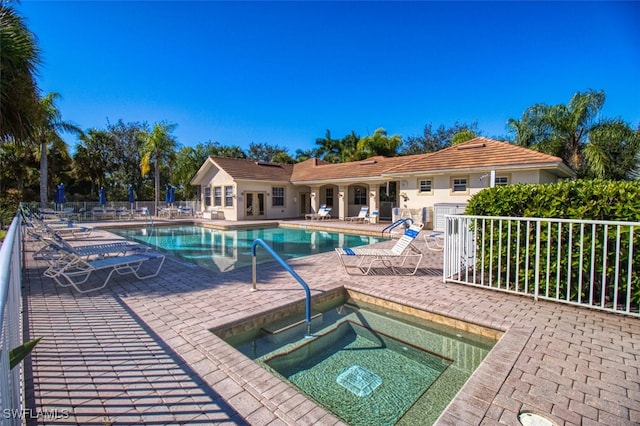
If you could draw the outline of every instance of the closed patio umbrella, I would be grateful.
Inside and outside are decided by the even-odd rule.
[[[104,188],[102,186],[99,191],[99,204],[103,206],[106,205],[106,193]]]
[[[172,185],[169,189],[170,198],[169,199],[170,204],[172,204],[172,206],[175,202],[175,187],[173,186]]]
[[[131,205],[131,209],[135,208],[134,207],[135,199],[134,188],[132,184],[130,184],[128,190],[128,200]]]
[[[63,183],[60,183],[56,188],[56,193],[54,199],[54,203],[58,205],[63,205],[66,201],[65,191],[65,187]]]

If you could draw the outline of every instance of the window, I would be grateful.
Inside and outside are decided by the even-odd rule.
[[[225,207],[233,207],[233,186],[226,186],[224,187],[225,193]]]
[[[325,203],[327,207],[333,207],[333,188],[326,188],[325,193]]]
[[[467,178],[453,178],[452,181],[452,192],[456,193],[461,192],[467,192]]]
[[[220,187],[214,187],[214,206],[218,207],[222,206],[222,188]]]
[[[211,188],[209,187],[205,187],[205,188],[204,198],[205,206],[211,206]]]
[[[362,187],[355,187],[354,190],[354,204],[359,205],[367,205],[367,192],[366,188]]]
[[[419,193],[432,193],[433,188],[432,185],[432,180],[430,179],[423,179],[419,180]]]
[[[508,185],[508,176],[496,176],[495,179],[495,183],[494,181],[495,186],[504,186]]]
[[[284,187],[272,187],[272,207],[284,207],[285,203],[285,191]]]

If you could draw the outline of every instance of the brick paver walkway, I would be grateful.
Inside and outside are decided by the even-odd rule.
[[[26,246],[25,299],[27,334],[46,337],[36,348],[27,367],[33,378],[26,388],[27,403],[38,413],[59,413],[58,419],[39,419],[41,424],[237,424],[270,425],[341,424],[338,419],[224,343],[209,330],[305,297],[298,284],[277,265],[259,265],[259,292],[250,292],[251,271],[247,269],[218,274],[168,258],[160,276],[143,281],[117,276],[105,290],[84,295],[54,285],[53,281],[42,276],[44,262],[32,260],[33,246]],[[530,411],[544,415],[560,425],[640,425],[640,320],[454,284],[444,284],[441,279],[441,256],[418,243],[427,253],[418,274],[413,277],[384,276],[356,277],[345,275],[332,252],[289,261],[316,295],[341,288],[389,300],[449,317],[499,329],[506,333],[438,421],[444,425],[518,425],[518,412]],[[113,238],[109,233],[96,231],[86,244]],[[332,221],[322,226],[349,226],[341,222]],[[370,225],[356,225],[362,230],[380,229]]]

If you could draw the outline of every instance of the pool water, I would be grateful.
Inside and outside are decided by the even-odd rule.
[[[278,227],[229,230],[221,230],[188,225],[186,226],[162,226],[143,228],[110,229],[111,232],[131,240],[150,246],[155,249],[217,272],[226,272],[237,268],[252,265],[251,247],[255,239],[261,238],[284,260],[332,251],[337,247],[355,247],[380,242],[381,238],[323,231]],[[261,263],[274,260],[259,246],[256,251],[257,262]]]
[[[342,304],[314,316],[311,338],[305,338],[306,325],[284,326],[282,322],[225,338],[229,343],[276,375],[288,381],[304,393],[351,425],[392,425],[433,424],[492,348],[496,340],[365,304],[357,301],[358,305]]]

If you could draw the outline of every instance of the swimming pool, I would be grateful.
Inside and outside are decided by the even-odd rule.
[[[150,246],[155,249],[217,272],[226,272],[237,268],[251,265],[251,246],[254,240],[258,238],[264,240],[284,260],[332,251],[337,247],[355,247],[380,242],[383,238],[294,228],[273,227],[221,230],[189,225],[161,226],[143,228],[132,228],[110,229],[113,233],[131,240]],[[257,249],[257,263],[267,262],[273,260],[263,249]]]
[[[277,376],[288,381],[304,393],[351,425],[393,425],[432,424],[442,412],[486,356],[498,339],[495,335],[489,337],[428,321],[356,300],[340,298],[321,306],[314,306],[320,313],[315,314],[312,323],[312,338],[305,338],[305,325],[294,326],[296,318],[283,319],[231,335],[213,331],[237,349]]]

